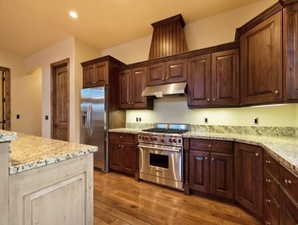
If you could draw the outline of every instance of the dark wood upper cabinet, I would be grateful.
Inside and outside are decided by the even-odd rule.
[[[284,14],[283,12],[284,17],[283,22],[284,20],[284,27],[283,25],[284,31],[284,62],[285,84],[285,100],[289,102],[297,102],[298,98],[298,45],[297,47],[298,39],[297,35],[298,31],[298,3],[287,6],[284,10]]]
[[[119,73],[119,77],[120,99],[120,108],[129,108],[132,104],[131,86],[131,70],[126,70]]]
[[[283,82],[282,59],[282,12],[280,11],[246,32],[240,38],[241,60],[241,104],[246,105],[260,104],[277,103],[282,101],[283,95]]]
[[[83,67],[83,87],[86,88],[91,87],[92,85],[92,79],[94,72],[94,66],[92,63],[91,65],[87,65]]]
[[[189,59],[188,64],[188,74],[187,78],[188,82],[188,104],[190,107],[201,106],[207,106],[210,104],[211,98],[211,56],[209,53],[208,55],[204,55],[196,57]]]
[[[221,153],[211,153],[211,193],[219,197],[230,199],[234,199],[234,182],[233,155]]]
[[[166,67],[165,63],[159,63],[157,64],[149,65],[148,68],[147,85],[150,86],[159,85],[163,84],[166,77]]]
[[[119,76],[120,82],[120,108],[125,109],[152,109],[153,107],[153,100],[152,98],[144,97],[143,98],[142,93],[146,86],[147,72],[147,68],[145,67],[142,67],[138,68],[130,69],[120,72]]]
[[[218,52],[212,54],[212,104],[219,106],[235,106],[239,104],[239,49],[230,50]]]
[[[252,213],[258,217],[262,219],[263,213],[263,151],[260,147],[244,144],[236,144],[235,155],[235,198],[238,203]]]
[[[103,86],[108,83],[107,82],[108,68],[108,63],[106,62],[97,62],[99,63],[94,63],[86,65],[83,66],[83,87],[85,88],[89,88],[99,86]]]
[[[166,63],[166,75],[165,82],[167,83],[171,83],[182,82],[186,81],[187,71],[187,65],[186,60],[174,60]]]
[[[189,162],[190,168],[189,175],[190,181],[189,181],[191,189],[197,191],[204,193],[209,193],[210,191],[210,154],[209,152],[201,151],[191,151],[190,154],[190,164]]]

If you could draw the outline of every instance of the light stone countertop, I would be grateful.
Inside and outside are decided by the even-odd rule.
[[[16,132],[12,132],[3,130],[0,130],[0,143],[7,142],[14,140],[17,138],[17,134]]]
[[[80,157],[84,155],[90,154],[96,152],[98,149],[94,146],[84,145],[56,140],[34,136],[31,136],[18,133],[16,140],[12,141],[10,145],[10,161],[9,174],[14,175],[22,172],[41,167]]]
[[[234,141],[240,143],[250,144],[260,146],[264,148],[268,153],[285,167],[298,177],[298,137],[284,137],[262,136],[242,135],[230,133],[209,133],[195,132],[191,131],[184,134],[183,135],[184,138],[189,138],[210,139],[228,141]],[[116,129],[112,129],[108,131],[111,132],[137,134],[143,132],[139,129],[123,128]]]

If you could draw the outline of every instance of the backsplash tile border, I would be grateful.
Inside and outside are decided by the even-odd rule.
[[[263,136],[286,137],[298,137],[298,127],[289,127],[255,126],[236,126],[214,125],[207,125],[191,124],[191,131],[197,132],[208,133],[235,133],[244,135]],[[154,126],[154,123],[126,123],[126,128],[140,129],[144,129],[149,128]]]

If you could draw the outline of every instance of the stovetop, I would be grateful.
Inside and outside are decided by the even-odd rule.
[[[172,129],[155,128],[154,128],[149,128],[151,129],[145,129],[141,131],[148,132],[159,133],[176,134],[182,134],[186,132],[188,132],[188,130]]]

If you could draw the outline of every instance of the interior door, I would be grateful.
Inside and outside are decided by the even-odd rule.
[[[0,107],[0,129],[9,130],[10,130],[10,113],[11,115],[10,108],[10,71],[9,69],[0,67],[0,78],[1,82],[0,87],[0,98],[1,102]]]
[[[69,80],[68,65],[67,61],[57,65],[52,66],[52,138],[55,139],[67,141],[69,140]]]
[[[200,56],[192,58],[188,61],[188,105],[191,107],[198,107],[203,106],[210,105],[211,101],[211,55],[202,55],[204,56]]]

